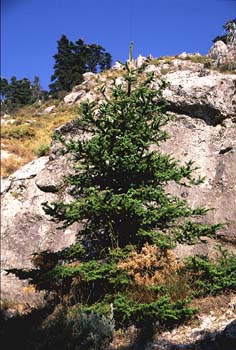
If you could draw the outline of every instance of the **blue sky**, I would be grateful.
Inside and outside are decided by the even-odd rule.
[[[1,75],[9,79],[13,74],[19,79],[26,77],[32,80],[35,75],[40,76],[42,86],[47,89],[52,74],[54,61],[52,57],[56,52],[57,41],[63,33],[71,40],[75,41],[79,38],[83,38],[86,43],[96,43],[101,45],[112,54],[113,61],[119,60],[124,61],[127,57],[130,40],[135,42],[134,56],[151,54],[155,57],[165,55],[172,55],[183,52],[198,52],[206,54],[214,37],[223,33],[222,25],[227,21],[236,17],[236,0],[114,0],[1,0]]]

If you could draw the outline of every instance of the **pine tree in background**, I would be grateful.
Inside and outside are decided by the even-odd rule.
[[[42,90],[40,84],[40,80],[39,76],[35,76],[31,86],[32,86],[32,92],[31,90],[32,98],[33,102],[39,102],[42,97]]]
[[[6,97],[8,89],[8,80],[6,78],[2,78],[1,76],[0,83],[0,92],[1,108],[1,113],[6,113],[7,111],[7,102]]]
[[[54,73],[51,78],[52,84],[50,84],[50,92],[53,97],[58,97],[63,96],[66,92],[71,91],[72,87],[83,82],[83,74],[86,72],[93,72],[95,73],[99,70],[109,69],[111,66],[111,55],[105,51],[105,50],[102,46],[94,44],[86,44],[83,39],[79,39],[74,43],[68,40],[69,39],[63,34],[58,42],[57,53],[54,57],[55,61],[54,69]]]
[[[53,97],[57,97],[59,92],[70,91],[73,85],[72,82],[72,76],[74,60],[73,59],[73,50],[74,46],[72,42],[68,40],[68,38],[64,35],[63,34],[57,43],[58,44],[57,49],[58,53],[53,56],[55,60],[54,73],[51,77],[51,81],[53,82],[50,86],[49,84],[50,91]]]
[[[6,78],[2,78],[1,76],[0,84],[0,88],[1,100],[3,100],[6,96],[8,89],[8,80]]]

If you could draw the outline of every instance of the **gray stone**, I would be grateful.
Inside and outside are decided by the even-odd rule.
[[[182,59],[186,59],[188,56],[189,55],[185,52],[184,52],[180,54],[179,53],[178,58]]]
[[[87,80],[85,81],[89,80],[93,80],[96,76],[96,74],[91,72],[87,72],[83,74],[84,80]]]
[[[32,161],[21,168],[11,175],[9,176],[9,180],[12,181],[16,181],[29,179],[36,176],[45,166],[48,161],[48,157],[46,156],[45,156]]]
[[[47,250],[56,251],[73,243],[77,232],[81,229],[81,224],[75,224],[65,230],[58,229],[58,224],[52,221],[45,213],[42,206],[43,202],[51,202],[60,200],[69,201],[70,197],[66,191],[62,196],[55,193],[63,182],[63,178],[65,171],[63,159],[59,159],[56,165],[53,161],[48,163],[48,157],[42,157],[24,167],[10,177],[2,197],[2,220],[1,224],[2,228],[1,235],[1,265],[2,269],[1,278],[1,297],[4,299],[11,299],[17,302],[26,302],[33,306],[42,300],[42,296],[28,288],[27,281],[20,281],[12,275],[7,275],[5,269],[14,268],[33,268],[31,260],[33,253]],[[54,168],[51,167],[54,163]]]
[[[16,120],[14,119],[5,119],[1,118],[1,123],[2,127],[4,125],[11,125],[15,124]]]
[[[123,77],[120,77],[116,78],[115,82],[116,86],[120,86],[124,85],[125,81]]]
[[[18,157],[12,153],[9,153],[7,150],[1,149],[0,154],[1,152],[1,160],[7,159],[14,156],[16,158]],[[1,147],[3,147],[2,144]]]
[[[45,114],[49,114],[54,110],[56,106],[55,105],[51,105],[53,106],[50,106],[44,109],[43,113]]]
[[[83,94],[84,93],[80,91],[78,92],[73,92],[65,96],[64,99],[65,104],[74,104]]]
[[[196,176],[205,176],[205,181],[202,185],[193,187],[187,189],[183,187],[170,184],[167,190],[183,197],[193,206],[200,205],[205,205],[210,208],[214,208],[214,210],[209,211],[203,220],[207,222],[216,223],[222,222],[226,224],[224,228],[219,234],[223,239],[236,243],[236,222],[235,218],[236,206],[236,153],[231,150],[221,154],[220,151],[225,145],[230,146],[233,150],[236,146],[236,123],[229,124],[227,128],[220,125],[214,126],[206,124],[203,120],[194,118],[184,115],[175,115],[175,120],[168,125],[167,130],[170,136],[168,140],[160,146],[165,153],[172,154],[183,163],[190,160],[195,160],[195,165],[200,168],[195,172]]]
[[[228,48],[226,44],[222,41],[216,41],[210,49],[207,55],[209,57],[217,61],[219,61],[226,57],[228,52]]]
[[[122,70],[123,68],[123,66],[120,62],[116,61],[114,65],[111,69],[114,70]]]
[[[226,350],[235,350],[236,348],[236,319],[235,319],[225,327],[225,329],[216,336],[215,343],[215,349],[218,350],[218,349],[221,350],[225,349]]]
[[[141,55],[139,55],[136,60],[136,66],[137,68],[142,67],[143,64],[148,60],[147,57],[145,57]]]
[[[214,65],[220,68],[224,66],[226,70],[235,70],[236,68],[236,45],[234,44],[230,45],[226,45],[223,41],[218,41],[214,43],[214,44],[211,48],[208,53],[208,57],[209,57],[214,60],[213,66]]]
[[[71,171],[70,163],[68,159],[64,157],[62,157],[60,164],[57,160],[49,162],[47,167],[46,167],[41,171],[39,173],[36,177],[35,179],[35,183],[40,190],[44,192],[50,192],[54,193],[59,191],[65,184],[65,180],[64,176],[68,175]]]
[[[7,191],[8,191],[11,185],[11,181],[8,179],[1,179],[1,194],[2,194]]]
[[[186,114],[195,118],[201,118],[205,120],[207,124],[214,125],[221,123],[224,119],[236,116],[236,76],[232,74],[225,75],[218,72],[211,72],[206,76],[199,75],[199,72],[194,72],[185,70],[183,71],[177,71],[166,75],[166,79],[169,83],[169,87],[164,92],[164,96],[170,104],[170,110],[180,114]]]

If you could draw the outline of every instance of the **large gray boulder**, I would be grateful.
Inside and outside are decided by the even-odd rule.
[[[213,59],[213,65],[214,65],[219,68],[225,67],[225,69],[235,70],[236,68],[236,44],[234,43],[226,45],[224,42],[220,41],[216,41],[210,49],[207,55],[209,58]]]
[[[7,275],[4,269],[13,268],[32,268],[33,266],[31,259],[33,253],[47,250],[56,251],[73,243],[80,226],[76,224],[65,230],[58,229],[58,224],[54,223],[46,216],[42,206],[44,202],[51,202],[60,200],[67,201],[71,199],[69,195],[66,191],[62,196],[57,193],[63,184],[63,175],[67,172],[68,162],[63,161],[64,158],[58,160],[57,164],[49,161],[48,157],[42,157],[26,165],[10,176],[3,191],[2,198],[1,259],[1,298],[14,301],[20,303],[37,304],[43,298],[31,288],[27,288],[27,282],[22,283],[12,275]]]
[[[209,57],[215,60],[220,64],[224,61],[228,53],[228,48],[226,44],[222,41],[218,40],[220,41],[216,41],[210,49],[208,53],[208,57]]]
[[[164,96],[170,104],[170,109],[176,113],[185,114],[195,118],[199,118],[204,119],[206,123],[214,126],[220,123],[227,118],[236,118],[236,74],[224,74],[214,71],[207,70],[195,72],[191,70],[184,70],[167,74],[165,78],[169,82],[169,86],[165,91]]]

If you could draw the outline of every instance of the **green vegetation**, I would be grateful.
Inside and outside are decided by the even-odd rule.
[[[35,136],[35,132],[33,128],[31,126],[25,125],[18,125],[20,126],[16,126],[4,127],[2,131],[1,135],[3,139],[6,138],[21,139],[27,139]]]
[[[159,65],[162,63],[163,63],[163,61],[167,64],[171,64],[175,59],[175,57],[173,56],[160,56],[162,57],[154,58],[150,61],[150,64],[153,64],[158,66]]]
[[[219,252],[218,256],[214,262],[210,261],[205,257],[201,257],[199,256],[188,258],[185,267],[187,271],[191,272],[191,284],[193,287],[195,297],[196,296],[215,295],[220,292],[223,292],[231,290],[236,290],[236,272],[235,268],[236,264],[236,253],[230,253],[226,250],[219,246],[218,248]]]
[[[32,104],[41,100],[46,100],[48,97],[47,91],[41,89],[40,84],[40,80],[38,76],[36,76],[31,84],[30,79],[24,78],[18,80],[14,75],[9,82],[6,78],[1,78],[0,87],[1,87],[0,91],[1,99],[1,112],[7,113],[11,113],[23,106]]]
[[[58,41],[57,54],[54,55],[55,62],[54,67],[54,73],[51,77],[50,94],[54,97],[59,98],[69,91],[76,85],[82,83],[83,79],[83,74],[86,72],[91,72],[96,73],[98,69],[102,71],[111,67],[112,57],[102,46],[95,44],[86,44],[81,38],[74,43],[70,41],[64,34]]]
[[[41,343],[38,349],[43,350],[48,350],[46,349],[55,350],[95,350],[106,349],[113,337],[114,326],[113,321],[104,316],[100,316],[94,313],[88,314],[78,312],[78,310],[73,310],[69,312],[64,308],[57,310],[55,315],[47,320],[44,327],[44,339]]]
[[[40,157],[48,155],[50,150],[50,144],[46,143],[46,144],[43,143],[39,145],[34,151],[37,156]]]

